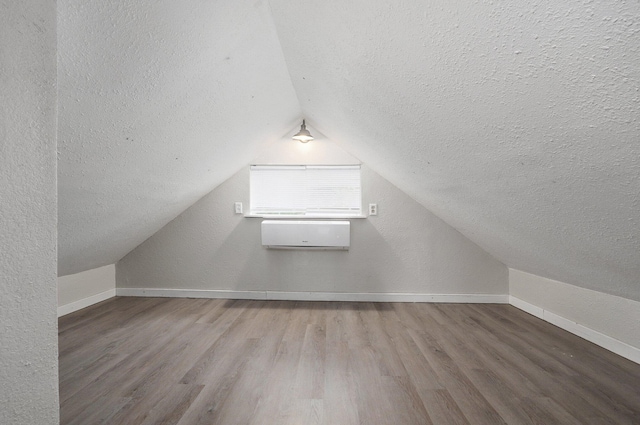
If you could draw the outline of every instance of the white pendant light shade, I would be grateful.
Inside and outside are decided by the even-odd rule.
[[[306,120],[303,120],[300,131],[293,136],[292,138],[303,143],[306,143],[314,139],[314,138],[306,128],[305,121]]]

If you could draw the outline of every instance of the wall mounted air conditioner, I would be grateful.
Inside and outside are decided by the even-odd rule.
[[[291,249],[307,248],[318,249],[341,249],[345,250],[349,249],[350,243],[350,221],[316,221],[264,220],[261,224],[262,245],[272,248]]]

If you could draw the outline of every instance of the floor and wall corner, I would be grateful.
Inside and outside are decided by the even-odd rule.
[[[403,302],[486,303],[509,304],[630,360],[640,364],[640,328],[640,305],[635,301],[573,286],[509,268],[509,291],[504,294],[450,294],[403,292],[320,292],[300,290],[292,292],[257,290],[177,288],[116,287],[115,264],[59,279],[57,285],[72,294],[78,284],[86,297],[75,297],[69,302],[58,306],[58,315],[62,316],[118,295],[123,296],[196,298],[300,300],[307,301],[358,301]],[[611,310],[618,313],[614,316],[610,315]]]

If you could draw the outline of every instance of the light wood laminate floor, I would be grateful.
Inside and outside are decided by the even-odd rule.
[[[118,297],[59,319],[61,424],[272,424],[276,425],[422,424],[640,424],[640,366],[507,305],[255,301],[140,298]]]

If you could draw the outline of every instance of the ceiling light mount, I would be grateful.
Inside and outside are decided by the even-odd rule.
[[[314,139],[314,138],[306,128],[306,124],[304,118],[302,123],[300,131],[297,133],[292,137],[293,139],[301,142],[302,143],[306,143]]]

